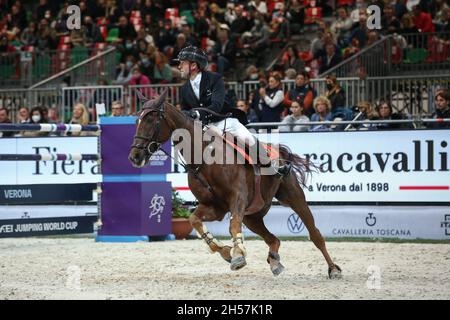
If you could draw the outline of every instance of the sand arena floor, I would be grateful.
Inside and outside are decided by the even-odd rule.
[[[327,267],[321,254],[310,241],[282,241],[280,250],[281,260],[286,269],[279,277],[273,277],[266,262],[267,248],[262,240],[249,240],[244,242],[248,253],[246,267],[238,271],[231,271],[228,264],[218,254],[210,255],[202,241],[192,240],[142,243],[96,243],[90,238],[21,238],[0,240],[0,299],[226,299],[450,299],[450,244],[440,244],[345,242],[328,242],[327,246],[332,257],[343,270],[343,278],[339,280],[327,280]]]

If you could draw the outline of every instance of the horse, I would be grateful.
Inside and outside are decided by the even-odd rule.
[[[246,253],[242,231],[242,223],[263,239],[269,248],[267,259],[271,272],[277,277],[284,269],[279,254],[280,240],[266,228],[263,219],[271,207],[273,198],[277,199],[281,205],[291,207],[301,219],[308,230],[310,238],[323,255],[328,266],[328,275],[330,279],[341,278],[341,268],[333,262],[326,248],[325,240],[315,225],[314,218],[306,201],[302,186],[305,186],[306,172],[310,171],[310,162],[293,153],[285,145],[280,145],[279,155],[282,160],[292,163],[292,170],[286,175],[265,175],[261,177],[261,195],[264,202],[260,210],[251,214],[245,214],[247,207],[251,204],[255,188],[254,170],[250,164],[234,164],[206,163],[196,164],[193,160],[193,155],[182,154],[187,164],[188,176],[188,186],[198,201],[198,205],[189,219],[198,236],[204,240],[211,253],[219,253],[221,257],[229,263],[231,270],[238,270],[246,265]],[[158,151],[163,143],[171,139],[173,133],[181,128],[193,136],[196,130],[202,132],[203,128],[201,122],[196,121],[166,101],[167,91],[163,92],[160,96],[150,100],[137,91],[142,104],[142,108],[138,115],[136,131],[128,158],[134,167],[143,167],[148,163],[151,155]],[[230,212],[230,222],[229,229],[232,239],[233,246],[225,245],[211,234],[203,223],[205,221],[220,221]],[[201,142],[201,151],[208,147],[207,143]],[[190,141],[193,148],[195,141]]]

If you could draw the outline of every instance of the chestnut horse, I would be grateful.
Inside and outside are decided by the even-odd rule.
[[[288,147],[280,146],[279,150],[280,158],[292,164],[292,169],[290,173],[284,176],[276,175],[265,175],[261,177],[261,194],[264,201],[262,208],[258,212],[248,215],[244,214],[245,209],[251,204],[255,187],[254,170],[250,164],[194,164],[193,155],[182,154],[187,164],[189,188],[197,199],[199,204],[190,218],[190,222],[201,238],[203,238],[212,253],[218,252],[224,260],[230,263],[232,270],[238,270],[246,265],[246,252],[243,241],[242,228],[242,222],[252,231],[262,237],[269,248],[267,261],[273,274],[278,276],[284,268],[280,261],[279,251],[280,241],[276,236],[269,232],[264,223],[263,218],[270,208],[274,197],[283,205],[291,207],[299,216],[305,225],[314,244],[322,253],[328,265],[328,277],[333,278],[341,278],[341,270],[332,260],[327,251],[324,239],[315,225],[314,219],[305,199],[301,184],[304,185],[305,175],[310,169],[310,163],[289,151]],[[144,97],[138,92],[138,96],[142,100],[143,106],[138,119],[136,132],[129,156],[129,159],[135,167],[141,167],[148,163],[150,156],[160,148],[161,144],[169,140],[176,129],[183,129],[193,137],[195,129],[202,131],[202,124],[192,119],[165,101],[167,95],[167,91],[155,99],[150,100]],[[232,237],[233,246],[227,246],[216,239],[207,229],[202,221],[221,221],[228,212],[231,213],[229,230]],[[200,142],[202,152],[208,145],[204,142]],[[195,143],[192,138],[191,147]]]

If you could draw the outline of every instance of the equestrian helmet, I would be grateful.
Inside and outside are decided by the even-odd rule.
[[[208,63],[208,58],[204,51],[197,47],[193,46],[189,46],[184,48],[179,52],[177,58],[173,61],[178,63],[184,60],[185,60],[197,63],[200,69],[203,70],[207,67]]]

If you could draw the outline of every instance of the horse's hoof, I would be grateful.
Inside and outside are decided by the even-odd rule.
[[[226,261],[229,263],[231,263],[232,259],[230,252],[231,251],[231,247],[229,246],[224,246],[220,252],[221,257]]]
[[[341,268],[337,265],[333,265],[335,266],[332,268],[330,267],[328,271],[328,274],[330,279],[341,279],[342,277],[342,272]]]
[[[283,272],[285,268],[284,267],[280,262],[277,267],[273,268],[271,268],[271,270],[274,276],[277,276]]]
[[[231,270],[235,271],[240,269],[246,265],[246,261],[244,256],[238,256],[240,257],[232,258],[231,260],[231,264],[230,266]]]

